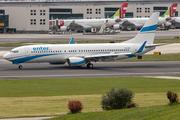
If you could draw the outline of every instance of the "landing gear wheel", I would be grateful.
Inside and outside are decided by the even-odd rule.
[[[18,68],[21,69],[24,67],[21,65],[19,65]]]
[[[87,68],[93,68],[93,64],[92,63],[88,63],[87,66]]]

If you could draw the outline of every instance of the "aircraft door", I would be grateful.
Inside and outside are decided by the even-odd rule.
[[[25,47],[24,49],[25,53],[25,56],[29,56],[29,48]]]
[[[133,46],[135,52],[137,52],[137,46]]]

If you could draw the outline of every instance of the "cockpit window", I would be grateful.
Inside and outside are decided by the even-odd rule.
[[[15,50],[13,51],[9,51],[13,53],[18,53],[20,51]]]

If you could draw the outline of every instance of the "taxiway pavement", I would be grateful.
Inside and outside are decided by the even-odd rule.
[[[130,39],[136,36],[136,34],[140,31],[123,31],[119,34],[113,35],[82,35],[82,33],[68,34],[55,34],[51,35],[47,34],[1,34],[0,39],[0,43],[9,43],[26,42],[43,41],[60,41],[64,40],[65,41],[69,41],[73,36],[75,40],[125,40]],[[169,38],[180,37],[180,29],[172,29],[168,31],[156,31],[156,34],[155,39],[165,39]]]
[[[5,60],[0,57],[0,79],[19,79],[40,78],[78,78],[99,77],[113,77],[134,76],[159,76],[164,75],[162,76],[169,75],[180,75],[180,61],[171,61],[141,62],[102,62],[92,63],[94,64],[94,68],[93,69],[89,69],[85,67],[86,66],[80,68],[74,67],[70,67],[66,65],[50,65],[47,63],[39,63],[41,64],[35,63],[28,64],[23,64],[23,69],[19,70],[17,65],[13,65],[13,64]]]

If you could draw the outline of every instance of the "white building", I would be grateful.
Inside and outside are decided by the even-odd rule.
[[[128,2],[129,4],[126,13],[125,17],[148,17],[155,11],[160,11],[161,15],[170,7],[172,3],[176,3],[180,4],[179,0],[140,0],[115,0],[111,1],[103,0],[105,1],[97,0],[80,0],[82,1],[76,0],[77,1],[73,0],[68,1],[63,0],[57,1],[59,0],[50,0],[46,1],[42,0],[41,1],[29,0],[25,1],[19,0],[15,1],[10,0],[6,1],[0,1],[0,18],[1,16],[1,11],[5,11],[5,15],[9,15],[9,28],[16,28],[16,32],[21,32],[19,31],[29,32],[48,31],[49,27],[49,20],[58,18],[59,19],[98,19],[110,17],[115,13],[124,2]],[[177,9],[175,16],[178,16],[178,14],[180,10],[180,6],[178,6]],[[0,21],[1,24],[3,22],[1,21]],[[2,29],[1,25],[0,29]]]

